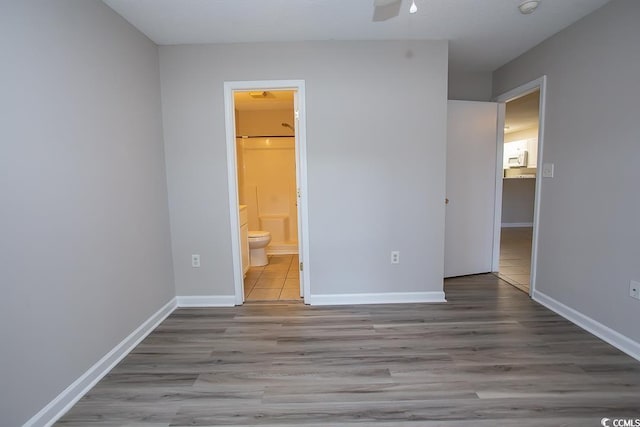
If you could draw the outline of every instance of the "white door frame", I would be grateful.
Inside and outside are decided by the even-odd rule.
[[[291,90],[296,92],[295,98],[297,111],[295,139],[296,173],[298,196],[298,252],[304,267],[300,273],[301,291],[306,301],[310,294],[309,267],[308,214],[306,146],[305,84],[304,80],[265,80],[263,81],[232,81],[224,83],[225,118],[229,199],[231,243],[234,275],[235,305],[241,305],[244,301],[244,288],[241,256],[238,202],[238,195],[235,124],[234,91],[250,91]]]
[[[536,182],[535,190],[531,263],[530,286],[529,295],[533,295],[535,290],[536,278],[538,247],[540,209],[542,181],[541,170],[542,172],[545,120],[546,91],[547,75],[543,76],[504,93],[496,97],[495,101],[501,104],[498,116],[498,134],[496,186],[495,209],[494,244],[492,270],[499,271],[500,243],[501,226],[503,171],[504,129],[505,117],[505,102],[521,97],[540,89],[539,111],[538,144]]]

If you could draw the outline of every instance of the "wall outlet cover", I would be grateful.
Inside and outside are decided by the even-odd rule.
[[[637,299],[640,299],[640,282],[635,281],[631,280],[630,282],[629,293],[630,296]]]

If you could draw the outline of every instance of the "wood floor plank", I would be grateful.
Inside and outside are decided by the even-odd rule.
[[[295,303],[257,303],[231,308],[185,308],[176,310],[55,424],[62,426],[123,426],[152,427],[185,426],[312,426],[493,427],[598,426],[601,418],[640,417],[640,363],[529,299],[527,295],[489,274],[449,279],[444,283],[448,303],[310,307]]]

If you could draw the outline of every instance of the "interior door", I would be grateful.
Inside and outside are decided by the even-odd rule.
[[[301,185],[300,145],[299,138],[299,107],[298,92],[294,91],[294,123],[295,145],[296,171],[296,184],[297,190],[296,195],[298,240],[298,250],[299,266],[302,265],[303,255],[303,235],[302,237],[303,229],[302,224],[303,216],[302,218],[300,197]],[[299,278],[300,296],[304,298],[304,283],[303,272],[299,270]]]
[[[490,272],[492,265],[493,237],[496,175],[497,123],[498,103],[461,101],[448,101],[448,125],[446,175],[446,194],[447,200],[445,222],[445,277],[449,277]]]

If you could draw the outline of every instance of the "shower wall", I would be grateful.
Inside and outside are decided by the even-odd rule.
[[[237,135],[243,136],[236,139],[238,169],[239,202],[247,206],[249,230],[263,230],[271,232],[272,240],[267,249],[268,253],[297,253],[297,205],[295,149],[295,137],[278,135],[293,135],[293,130],[282,126],[283,123],[293,124],[293,110],[266,110],[236,112]]]
[[[287,123],[293,126],[294,115],[294,111],[292,107],[289,109],[259,110],[245,110],[236,112],[236,136],[293,136],[293,131],[289,128],[283,127],[281,123]]]

